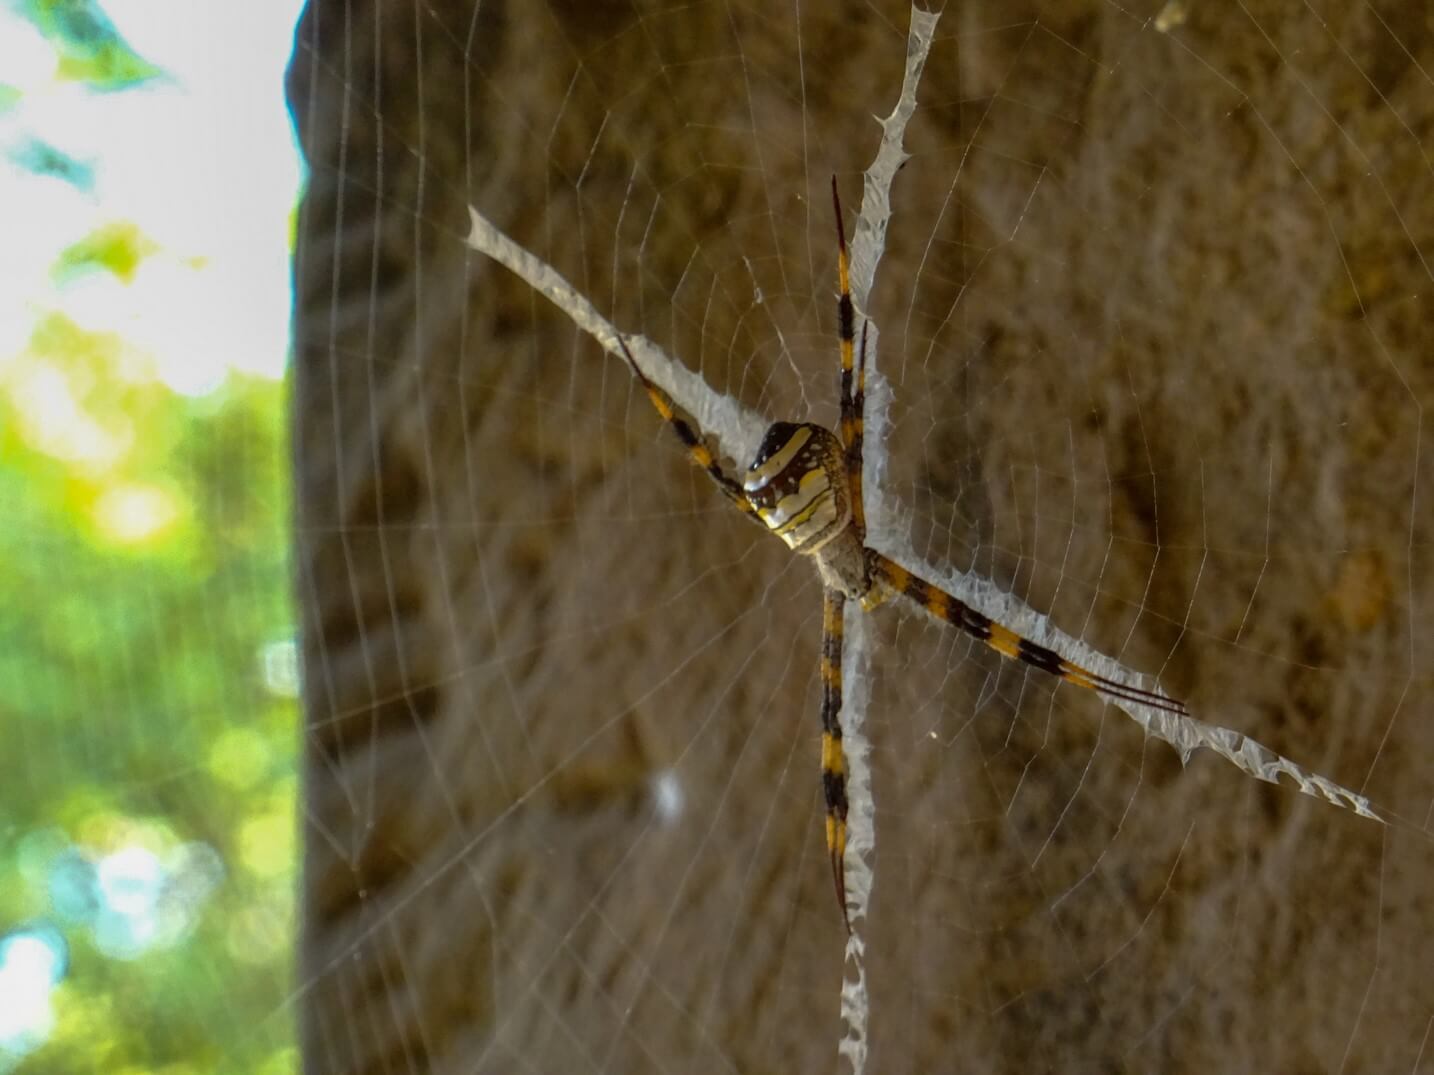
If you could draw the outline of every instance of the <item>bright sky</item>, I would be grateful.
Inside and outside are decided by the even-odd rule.
[[[180,391],[199,393],[217,384],[229,367],[280,376],[287,357],[290,296],[289,224],[301,173],[283,97],[283,76],[301,0],[105,0],[104,9],[133,50],[171,75],[140,88],[99,95],[55,78],[56,53],[33,28],[0,5],[0,78],[25,94],[15,109],[0,116],[0,153],[27,138],[39,138],[95,169],[95,188],[88,193],[56,178],[36,176],[0,158],[0,230],[6,249],[0,261],[0,365],[24,349],[37,316],[58,308],[88,328],[113,330],[152,356],[159,376]],[[108,274],[93,274],[60,288],[48,275],[61,250],[107,223],[126,219],[161,246],[127,285]]]

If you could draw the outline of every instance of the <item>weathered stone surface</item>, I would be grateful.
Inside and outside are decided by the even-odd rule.
[[[928,68],[874,304],[893,392],[890,490],[910,508],[920,555],[987,575],[1221,723],[1368,795],[1397,819],[1387,828],[1246,777],[1200,754],[1187,769],[1128,721],[894,609],[882,611],[871,718],[879,834],[870,944],[873,1071],[1412,1071],[1433,1009],[1434,850],[1420,833],[1431,797],[1431,479],[1430,160],[1434,110],[1428,21],[1395,8],[1190,5],[1184,24],[1156,31],[1157,5],[950,3]],[[836,170],[854,191],[901,78],[904,4],[678,5],[313,1],[300,29],[289,88],[312,173],[299,224],[294,405],[298,595],[303,606],[307,695],[304,939],[297,1001],[309,1071],[816,1071],[834,1067],[842,935],[822,849],[816,748],[819,591],[811,569],[736,518],[672,446],[625,373],[511,276],[463,247],[470,202],[551,262],[627,329],[651,334],[707,379],[769,415],[835,421],[835,351],[827,177]],[[680,788],[682,813],[665,820],[653,787]]]

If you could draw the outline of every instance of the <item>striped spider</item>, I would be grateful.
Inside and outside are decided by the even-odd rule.
[[[838,311],[840,358],[840,437],[816,423],[777,422],[769,427],[741,483],[727,474],[689,423],[675,412],[671,399],[641,371],[621,334],[616,337],[625,357],[661,417],[669,424],[693,460],[739,510],[762,524],[797,553],[813,558],[823,582],[823,633],[819,668],[823,685],[821,759],[826,838],[836,893],[848,934],[851,930],[844,883],[848,804],[840,715],[842,700],[841,659],[845,602],[852,598],[870,610],[894,594],[904,596],[938,620],[956,628],[1001,654],[1108,698],[1140,704],[1185,718],[1189,712],[1183,703],[1103,677],[1022,636],[867,546],[861,481],[867,324],[864,320],[859,351],[855,345],[854,310],[849,288],[849,259],[835,175],[832,190],[838,245]]]

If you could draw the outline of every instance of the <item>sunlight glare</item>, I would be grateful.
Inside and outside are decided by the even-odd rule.
[[[97,525],[112,541],[131,544],[151,539],[167,528],[178,518],[179,510],[173,496],[164,490],[151,486],[136,484],[125,484],[112,487],[101,494],[94,507],[93,514]]]
[[[83,466],[93,472],[103,472],[115,464],[130,447],[130,438],[107,429],[92,417],[73,394],[70,381],[61,370],[40,359],[14,363],[5,386],[12,398],[22,437],[35,449],[58,459]]]
[[[49,999],[52,988],[63,976],[67,960],[64,942],[54,930],[26,928],[0,940],[0,1064],[7,1057],[21,1056],[37,1047],[50,1033],[55,1020]]]

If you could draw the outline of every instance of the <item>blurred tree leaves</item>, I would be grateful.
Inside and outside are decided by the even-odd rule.
[[[164,72],[133,51],[94,0],[11,0],[17,12],[34,24],[59,53],[62,78],[81,81],[98,91],[122,90],[162,76]]]
[[[120,338],[92,334],[56,313],[39,324],[29,351],[0,374],[0,494],[9,517],[0,540],[0,735],[10,767],[0,786],[0,925],[42,920],[56,912],[49,887],[21,871],[17,853],[29,835],[59,832],[94,858],[133,844],[162,850],[197,840],[217,850],[225,876],[208,905],[198,908],[192,937],[124,962],[97,951],[83,928],[69,929],[72,971],[57,997],[58,1032],[36,1056],[49,1070],[106,1070],[184,1061],[198,1070],[250,1070],[286,1044],[289,1030],[281,1017],[263,1031],[287,993],[294,865],[293,831],[295,702],[263,674],[266,648],[291,644],[282,383],[232,375],[222,389],[201,400],[178,395],[157,381],[138,376]],[[117,531],[102,509],[108,497],[158,490],[158,499],[138,498],[139,513],[156,524]],[[81,432],[72,442],[56,434],[55,414]]]
[[[146,257],[159,251],[159,246],[144,235],[135,223],[128,221],[117,221],[103,227],[62,251],[51,273],[56,283],[63,283],[91,271],[107,271],[127,283],[132,280],[140,262]]]
[[[57,52],[59,78],[82,83],[89,89],[104,92],[125,90],[165,76],[163,70],[143,59],[130,47],[94,0],[10,0],[10,7],[35,26]],[[94,166],[71,155],[45,139],[29,136],[6,148],[5,155],[13,164],[36,174],[56,177],[87,193],[94,188]],[[23,99],[23,92],[10,84],[0,83],[0,116],[12,109]]]
[[[24,138],[7,151],[7,156],[13,163],[27,171],[60,179],[83,191],[92,191],[94,183],[94,169],[92,165],[71,156],[47,142],[34,138]]]
[[[285,384],[231,373],[220,388],[204,396],[183,396],[157,378],[149,358],[117,333],[92,331],[63,307],[69,287],[99,273],[126,284],[161,247],[134,223],[119,219],[56,251],[48,271],[53,287],[21,354],[0,356],[0,595],[0,739],[7,771],[0,778],[0,935],[31,923],[50,923],[65,935],[69,968],[52,998],[55,1021],[47,1042],[20,1065],[20,1071],[293,1071],[297,1064],[285,1001],[291,993],[297,722],[295,683],[274,670],[292,666],[293,620],[289,590]],[[107,93],[142,85],[165,74],[129,48],[97,4],[80,0],[8,0],[58,50],[60,75]],[[135,916],[128,949],[103,928],[107,863],[125,852],[157,866],[152,916]],[[89,191],[102,162],[76,161],[38,132],[5,151],[22,168]],[[0,113],[15,105],[20,93],[0,83]],[[131,899],[144,876],[129,877]]]

